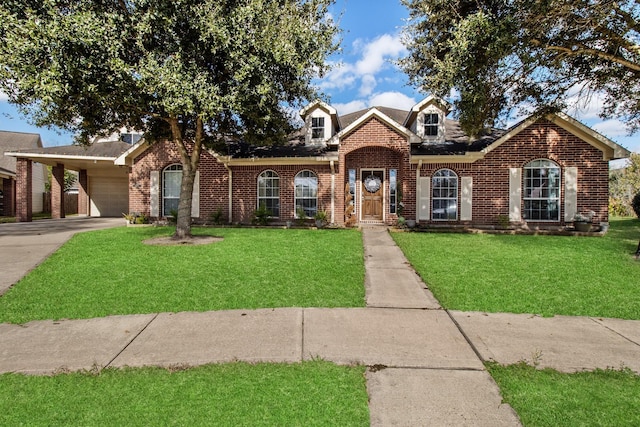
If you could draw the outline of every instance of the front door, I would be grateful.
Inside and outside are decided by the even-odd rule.
[[[362,186],[362,220],[371,220],[382,221],[383,217],[384,171],[363,170],[361,178]]]

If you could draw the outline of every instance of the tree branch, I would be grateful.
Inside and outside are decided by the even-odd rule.
[[[616,55],[610,54],[593,48],[583,47],[576,49],[561,46],[547,45],[542,47],[547,50],[562,53],[571,56],[575,56],[586,55],[601,58],[618,64],[632,71],[640,72],[640,64],[627,60]],[[540,41],[533,39],[531,41],[534,46],[543,46]]]

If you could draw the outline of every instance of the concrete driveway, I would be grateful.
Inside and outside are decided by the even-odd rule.
[[[0,296],[25,275],[48,257],[76,233],[120,226],[126,224],[122,218],[71,217],[62,219],[50,220],[41,220],[25,223],[0,224],[0,277]]]

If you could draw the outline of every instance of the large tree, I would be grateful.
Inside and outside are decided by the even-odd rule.
[[[410,55],[400,63],[412,81],[425,90],[446,97],[455,89],[457,94],[456,104],[462,127],[473,136],[494,124],[496,119],[516,106],[525,106],[541,112],[564,109],[569,101],[577,99],[583,102],[590,96],[599,95],[603,100],[601,115],[620,117],[633,132],[640,127],[640,2],[634,0],[401,0],[410,9],[410,19],[405,29],[405,39]]]
[[[144,131],[147,141],[171,140],[180,153],[183,172],[175,238],[186,238],[191,236],[191,194],[203,147],[234,136],[251,143],[270,144],[281,142],[290,124],[287,110],[317,96],[311,81],[326,71],[325,58],[335,51],[337,28],[327,13],[331,0],[1,0],[0,12],[0,90],[38,125],[52,125],[75,132],[78,143],[88,144],[91,136],[108,134],[123,127]]]

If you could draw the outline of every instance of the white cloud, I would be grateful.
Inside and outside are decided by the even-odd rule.
[[[363,100],[355,100],[350,102],[346,103],[331,104],[337,111],[339,115],[344,115],[353,112],[365,109],[368,107],[367,102]]]
[[[0,91],[0,102],[6,102],[8,100],[8,96],[4,92]]]
[[[372,75],[364,75],[361,80],[361,85],[359,91],[359,96],[367,96],[372,94],[377,84],[376,78]]]
[[[358,99],[347,103],[339,104],[331,104],[337,110],[338,114],[343,115],[375,106],[381,106],[400,109],[404,110],[408,110],[416,104],[416,100],[402,93],[394,91],[387,92],[377,93],[365,99]]]
[[[381,79],[378,75],[393,66],[390,61],[396,60],[407,51],[402,43],[399,35],[384,34],[368,42],[360,38],[352,44],[355,54],[355,62],[348,62],[334,63],[334,68],[322,79],[317,83],[321,90],[336,90],[340,91],[359,87],[359,96],[363,97],[371,95]]]
[[[360,75],[374,74],[378,72],[387,64],[389,59],[397,59],[408,50],[402,43],[400,35],[393,36],[388,34],[383,34],[364,46],[362,58],[356,62],[356,72]]]
[[[619,120],[614,119],[610,119],[591,125],[592,128],[598,132],[610,138],[620,137],[624,137],[628,136],[628,130],[623,122]]]
[[[373,95],[369,100],[369,106],[382,106],[406,110],[410,109],[417,103],[416,100],[400,92],[391,91],[389,92],[385,92]]]

